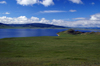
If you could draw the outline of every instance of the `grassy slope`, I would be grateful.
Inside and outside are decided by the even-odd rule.
[[[60,33],[61,36],[57,37],[33,37],[17,38],[10,38],[0,39],[0,66],[100,66],[100,35],[71,35]]]

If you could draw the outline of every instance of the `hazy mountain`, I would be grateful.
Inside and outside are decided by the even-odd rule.
[[[22,28],[65,28],[67,27],[54,25],[49,24],[37,23],[24,24],[4,24],[0,23],[0,28],[4,28],[8,27],[9,28],[19,28],[17,27]]]
[[[7,28],[12,27],[10,25],[6,24],[0,23],[0,28]]]

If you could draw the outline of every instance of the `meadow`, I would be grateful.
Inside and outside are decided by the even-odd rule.
[[[8,38],[0,39],[0,66],[100,66],[100,35],[92,34],[81,34],[75,35],[67,34],[62,32],[58,34],[61,36],[56,36],[50,37],[52,36],[35,37],[29,37],[13,38]]]

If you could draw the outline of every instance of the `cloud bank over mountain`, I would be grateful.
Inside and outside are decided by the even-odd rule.
[[[77,19],[77,21],[67,21],[59,19],[60,20],[55,19],[51,20],[48,20],[44,18],[40,19],[37,17],[33,17],[33,16],[30,18],[25,17],[27,16],[13,17],[14,18],[10,17],[5,17],[7,16],[0,17],[0,23],[11,24],[21,24],[34,23],[40,23],[51,24],[63,26],[72,27],[100,27],[100,14],[93,14],[95,15],[91,15],[89,19],[83,18],[82,17],[78,18],[74,18],[72,19]]]

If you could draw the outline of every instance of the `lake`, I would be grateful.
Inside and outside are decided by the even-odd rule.
[[[29,37],[42,36],[57,36],[57,34],[56,33],[67,30],[68,29],[0,29],[0,40],[1,38],[5,38],[18,37]],[[78,30],[84,32],[89,32],[94,31],[94,30]],[[95,31],[95,32],[96,32],[97,31]]]

